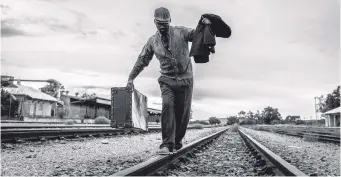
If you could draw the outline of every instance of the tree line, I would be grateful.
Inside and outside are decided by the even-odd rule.
[[[242,110],[236,115],[227,117],[227,124],[230,125],[235,123],[244,124],[270,124],[275,122],[273,121],[279,121],[283,118],[282,117],[278,109],[279,108],[274,108],[270,106],[269,106],[260,111],[258,110],[255,112],[250,111],[246,112]]]
[[[303,124],[304,122],[299,115],[289,115],[284,118],[283,119],[278,109],[270,106],[269,106],[260,111],[258,110],[255,112],[250,111],[246,112],[242,110],[236,115],[234,116],[230,116],[226,117],[227,119],[227,125],[231,125],[235,123],[244,124],[269,124],[288,123]],[[319,98],[320,102],[319,101],[317,111],[318,111],[323,113],[341,106],[340,105],[340,86],[336,86],[338,87],[335,89],[325,97],[324,96],[320,96]],[[210,124],[219,124],[222,122],[216,117],[210,117],[208,121],[209,121]]]

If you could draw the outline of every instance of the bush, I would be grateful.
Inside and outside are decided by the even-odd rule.
[[[296,123],[296,125],[301,125],[305,123],[303,120],[297,120]]]
[[[190,121],[189,124],[196,124],[209,125],[209,123],[205,121],[201,120],[197,120],[193,121]]]
[[[197,123],[204,125],[209,125],[209,123],[205,121],[199,121],[198,119]]]
[[[256,124],[256,120],[254,119],[247,119],[243,121],[239,124],[242,125],[255,125]]]
[[[238,124],[236,122],[235,124],[231,126],[231,129],[230,127],[231,132],[237,132],[238,130]]]
[[[199,124],[197,124],[192,127],[195,129],[203,129],[203,126]]]
[[[277,124],[281,124],[281,121],[279,120],[273,120],[270,122],[272,125]]]
[[[103,116],[99,116],[101,117],[97,117],[94,121],[94,124],[110,124],[110,120],[107,118]]]

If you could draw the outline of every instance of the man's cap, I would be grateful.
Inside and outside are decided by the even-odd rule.
[[[160,23],[169,23],[171,20],[170,13],[168,9],[163,7],[158,8],[156,9],[154,14],[155,22]]]

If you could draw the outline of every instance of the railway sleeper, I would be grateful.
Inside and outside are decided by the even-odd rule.
[[[64,136],[58,135],[57,139],[61,140],[65,140],[66,138]]]
[[[23,139],[21,138],[17,138],[17,137],[13,139],[13,142],[16,143],[22,143],[27,142]]]
[[[274,170],[276,169],[275,166],[267,159],[262,157],[265,157],[264,154],[259,151],[255,146],[256,145],[251,144],[245,137],[241,135],[241,136],[244,140],[245,144],[249,149],[250,153],[249,152],[249,156],[253,156],[257,159],[256,160],[253,166],[254,166],[254,173],[258,173],[256,174],[260,176],[268,175],[273,176],[277,175],[279,171],[278,170]]]
[[[190,161],[187,157],[182,156],[182,157],[179,158],[179,162],[184,163],[186,163]]]
[[[38,136],[38,140],[42,142],[44,142],[48,140],[43,136]]]

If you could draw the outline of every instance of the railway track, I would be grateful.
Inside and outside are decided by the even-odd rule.
[[[88,137],[95,136],[93,137],[107,136],[111,136],[128,134],[139,133],[145,133],[141,130],[137,129],[123,129],[103,128],[52,128],[48,129],[29,129],[1,130],[1,143],[18,143],[26,141],[42,141],[50,139],[62,139],[71,138]]]
[[[248,127],[256,130],[272,132],[276,133],[283,134],[291,136],[299,137],[303,138],[308,137],[314,138],[319,141],[323,142],[327,142],[331,143],[340,144],[340,134],[336,132],[332,132],[328,131],[328,132],[323,131],[314,129],[303,129],[305,128],[299,129],[300,128],[294,129],[277,128],[271,127],[260,127],[256,129],[254,128],[256,127]]]
[[[104,125],[89,126],[69,125],[13,125],[7,126],[1,126],[1,143],[18,143],[26,141],[41,141],[55,139],[77,138],[82,137],[95,137],[106,136],[125,135],[130,134],[147,133],[158,132],[162,129],[160,125],[149,125],[147,132],[143,130],[134,128],[122,129],[111,128],[110,126]],[[189,126],[188,129],[196,129],[192,126]]]
[[[186,172],[188,174],[180,173],[181,176],[186,175],[194,176],[207,175],[226,175],[228,174],[233,176],[237,175],[266,176],[308,176],[272,152],[264,146],[241,130],[238,130],[238,133],[227,132],[228,129],[224,129],[220,131],[191,143],[185,146],[181,149],[173,154],[162,156],[156,156],[146,161],[131,167],[115,173],[114,176],[162,176],[179,175],[179,171]],[[241,156],[247,164],[253,168],[245,170],[251,173],[248,173],[241,174],[236,172],[232,169],[233,163],[240,165]],[[209,167],[208,173],[198,173],[198,171],[204,171],[202,170]],[[223,152],[227,153],[222,158],[218,158]],[[230,160],[231,156],[237,157],[235,160]],[[191,166],[188,164],[192,164],[192,168],[186,166]],[[208,163],[203,163],[203,161],[208,161]],[[218,164],[213,161],[220,162]],[[240,149],[247,149],[244,151]]]

